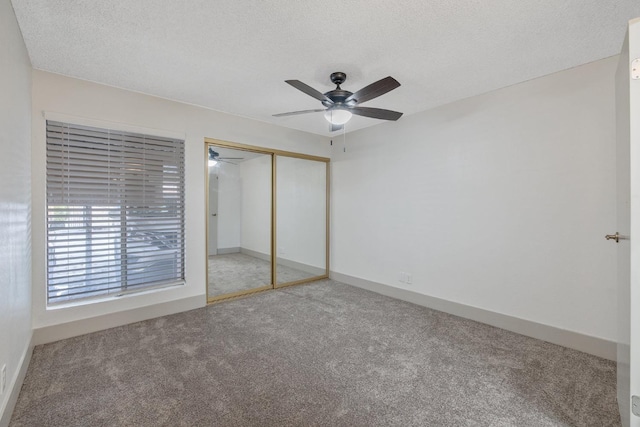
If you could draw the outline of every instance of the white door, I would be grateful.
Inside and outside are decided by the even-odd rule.
[[[209,197],[208,216],[208,244],[209,256],[217,255],[218,243],[218,175],[214,171],[210,171],[209,176],[209,192],[208,199]]]
[[[623,426],[640,427],[640,417],[633,412],[640,414],[640,401],[635,410],[632,406],[632,396],[640,396],[640,78],[636,78],[634,68],[640,73],[640,19],[630,21],[627,35],[621,54],[616,75],[617,183],[617,232],[621,237],[617,242],[618,320],[618,349],[617,356],[618,402]]]

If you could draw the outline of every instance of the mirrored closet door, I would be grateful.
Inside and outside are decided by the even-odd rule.
[[[294,285],[328,277],[328,159],[324,158],[209,139],[205,139],[206,172],[207,262],[207,300],[212,302],[279,287]]]
[[[207,215],[208,279],[208,299],[235,296],[250,292],[272,288],[271,226],[272,186],[272,154],[208,145],[207,149],[208,191]]]
[[[327,275],[327,162],[277,155],[276,163],[276,285],[294,284],[306,281],[308,279]]]

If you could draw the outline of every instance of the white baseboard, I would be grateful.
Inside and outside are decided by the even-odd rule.
[[[202,295],[195,296],[148,306],[106,314],[86,319],[82,319],[70,322],[38,328],[34,329],[33,338],[34,345],[40,345],[115,327],[190,310],[206,306],[206,297]]]
[[[8,427],[10,422],[13,411],[18,399],[30,362],[34,347],[33,333],[28,344],[24,350],[19,363],[19,367],[13,377],[7,385],[8,395],[3,407],[0,407],[0,427]]]
[[[277,264],[296,270],[304,272],[310,274],[312,277],[317,276],[324,276],[326,273],[326,269],[324,268],[317,267],[310,265],[291,260],[278,257],[277,259]]]
[[[252,257],[271,262],[271,255],[269,254],[260,252],[245,248],[241,247],[240,250],[241,253]]]
[[[558,328],[487,310],[430,296],[407,290],[331,271],[330,277],[337,281],[398,299],[486,324],[559,345],[577,350],[610,360],[616,360],[617,344],[612,341]]]
[[[311,265],[302,263],[281,257],[277,257],[276,260],[277,264],[280,265],[308,273],[314,276],[324,276],[326,272],[325,268],[318,267]],[[265,253],[259,252],[244,248],[240,248],[240,252],[247,255],[270,262],[271,260],[271,255]]]
[[[239,253],[241,252],[241,248],[239,247],[232,247],[228,248],[218,248],[217,251],[217,255],[230,254],[235,253]]]

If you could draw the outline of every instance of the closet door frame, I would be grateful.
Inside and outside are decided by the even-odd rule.
[[[205,187],[205,210],[204,214],[206,239],[205,250],[205,256],[209,251],[209,223],[208,219],[209,197],[208,147],[215,146],[271,155],[271,260],[271,284],[259,288],[231,293],[210,298],[208,294],[209,267],[207,255],[205,265],[205,277],[207,281],[207,303],[213,303],[243,296],[272,289],[276,289],[329,278],[330,245],[330,159],[323,157],[294,152],[268,148],[209,138],[204,138],[204,155]],[[325,228],[326,235],[325,244],[325,274],[295,281],[277,284],[277,205],[276,198],[277,184],[276,177],[278,156],[295,158],[321,162],[325,163],[326,192],[325,215],[326,219]]]

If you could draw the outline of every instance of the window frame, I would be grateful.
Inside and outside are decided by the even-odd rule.
[[[120,238],[119,246],[125,248],[124,257],[120,249],[113,250],[123,266],[118,271],[121,279],[117,289],[110,285],[93,295],[83,296],[83,291],[77,296],[56,297],[51,295],[51,271],[52,262],[50,250],[51,246],[51,208],[57,204],[50,201],[50,166],[48,160],[45,165],[45,258],[45,300],[47,308],[56,308],[62,306],[77,305],[107,300],[130,294],[146,292],[186,284],[186,219],[185,196],[186,178],[185,161],[186,143],[184,135],[166,134],[166,132],[122,126],[115,126],[102,122],[73,120],[69,118],[53,117],[45,115],[45,152],[48,159],[50,151],[49,128],[50,123],[77,129],[88,129],[106,134],[120,135],[123,139],[130,138],[140,138],[144,140],[169,142],[178,147],[168,151],[177,153],[178,162],[173,165],[177,173],[171,179],[177,179],[177,184],[172,188],[174,204],[164,205],[151,205],[154,207],[140,207],[138,211],[143,211],[139,218],[141,224],[146,227],[141,229],[142,239],[154,239],[154,234],[149,232],[149,223],[152,228],[154,223],[151,213],[157,206],[165,206],[166,210],[177,218],[178,228],[167,230],[167,236],[175,231],[174,241],[176,246],[174,249],[176,260],[173,277],[164,280],[140,281],[131,286],[132,271],[125,266],[129,260],[127,247],[133,240],[130,224],[134,223],[130,211],[138,209],[127,204],[127,199],[116,205],[93,203],[85,205],[78,203],[71,203],[67,206],[73,210],[82,212],[81,219],[85,225],[86,242],[91,242],[84,246],[89,250],[96,247],[91,244],[96,237],[95,227],[86,225],[92,221],[95,210],[118,210],[120,218],[115,227],[119,230]],[[152,190],[160,188],[160,200],[169,193],[163,179],[168,176],[163,157],[159,176],[156,171],[155,179],[160,177],[160,185],[150,186]],[[145,163],[144,153],[140,162],[140,174],[149,172],[149,163]],[[149,259],[148,252],[139,251],[139,242],[137,256]],[[87,258],[85,270],[90,270],[93,254]],[[77,288],[86,289],[92,287],[87,281]],[[159,264],[161,260],[151,256],[149,262]],[[132,184],[125,178],[122,185],[126,188]],[[155,267],[160,270],[171,270],[165,266]],[[147,193],[143,189],[140,193],[143,200]],[[142,152],[146,153],[143,142]],[[158,198],[156,193],[151,199]]]

